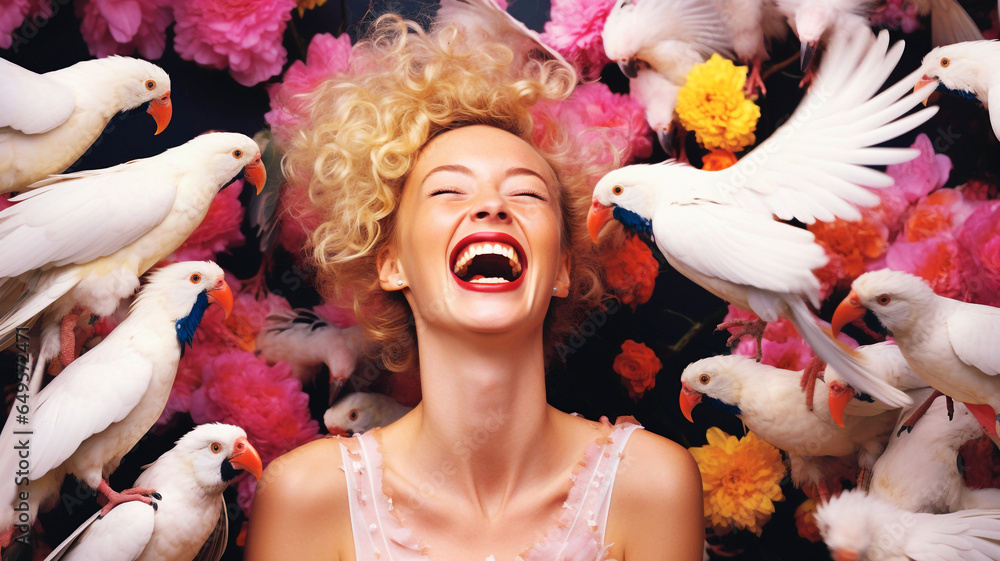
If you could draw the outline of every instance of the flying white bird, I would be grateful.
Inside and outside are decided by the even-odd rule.
[[[257,145],[245,135],[232,133],[209,133],[155,156],[104,169],[56,176],[39,183],[36,188],[13,199],[20,202],[0,212],[0,330],[0,349],[9,344],[16,328],[44,312],[39,369],[62,348],[62,364],[71,362],[74,342],[72,327],[85,309],[101,317],[113,313],[121,299],[131,295],[139,285],[139,276],[179,247],[203,220],[216,193],[243,170],[247,179],[260,189],[266,180]]]
[[[363,340],[360,325],[342,329],[327,322],[310,310],[295,309],[268,316],[256,339],[256,354],[269,365],[285,359],[290,365],[294,376],[305,384],[312,381],[323,364],[328,367],[330,375],[330,402],[333,402],[353,372],[363,350]]]
[[[905,96],[918,78],[916,72],[875,96],[902,53],[902,41],[888,49],[888,34],[884,32],[870,50],[866,39],[840,35],[828,51],[815,83],[786,124],[728,170],[709,172],[671,161],[650,165],[632,165],[610,172],[596,185],[587,225],[594,240],[612,218],[634,231],[651,234],[659,250],[674,269],[726,301],[754,312],[764,321],[774,321],[780,316],[789,318],[817,354],[857,388],[893,406],[910,404],[908,397],[867,371],[860,356],[839,345],[817,325],[807,303],[819,308],[819,283],[812,271],[827,263],[827,256],[809,231],[775,220],[831,221],[837,217],[851,221],[861,217],[857,207],[878,205],[879,197],[865,187],[885,187],[893,183],[889,175],[863,166],[905,162],[918,155],[915,149],[872,147],[917,127],[935,113],[926,110],[900,117],[927,96],[925,89]]]
[[[226,547],[228,534],[228,517],[222,492],[243,469],[260,480],[262,469],[262,459],[249,442],[243,428],[224,424],[207,424],[196,427],[177,441],[176,445],[147,467],[134,483],[135,488],[156,489],[159,496],[151,506],[137,501],[118,505],[101,519],[98,512],[82,525],[47,557],[46,561],[165,561],[218,560]]]
[[[957,464],[958,451],[964,443],[982,435],[978,422],[962,403],[955,404],[953,415],[947,414],[944,396],[939,396],[909,433],[894,432],[885,450],[873,466],[869,492],[900,509],[917,512],[944,513],[973,508],[1000,508],[1000,489],[972,489],[966,486]],[[902,424],[910,411],[905,411],[896,427]],[[927,389],[921,392],[920,398],[925,397],[934,390]]]
[[[894,342],[882,342],[876,344],[858,347],[855,351],[862,355],[871,372],[892,387],[905,391],[928,387],[928,384],[913,371]],[[823,378],[829,390],[829,410],[834,421],[843,427],[844,415],[857,416],[871,416],[897,408],[876,400],[866,394],[857,394],[834,369],[828,366],[825,371]]]
[[[126,57],[113,56],[102,59],[85,61],[66,68],[42,74],[37,74],[0,58],[0,193],[31,189],[30,185],[52,174],[61,173],[81,157],[99,136],[114,115],[148,102],[148,111],[155,119],[157,135],[168,125],[172,114],[169,77],[161,68],[147,61]]]
[[[822,381],[817,382],[812,412],[801,398],[800,379],[802,374],[758,363],[751,358],[739,355],[721,355],[696,361],[685,368],[681,376],[680,407],[686,418],[691,421],[691,411],[697,403],[705,402],[739,417],[750,431],[774,446],[787,452],[791,462],[791,476],[797,485],[823,485],[827,476],[813,459],[820,456],[855,456],[862,467],[870,468],[882,450],[895,421],[895,412],[888,412],[870,417],[847,417],[845,429],[834,424],[825,409],[827,399],[825,386]]]
[[[783,38],[787,34],[788,28],[785,17],[778,8],[775,0],[716,0],[716,4],[729,36],[732,40],[733,50],[740,61],[749,67],[745,91],[750,94],[755,90],[766,93],[760,71],[762,62],[769,59],[768,47],[772,40]]]
[[[356,392],[345,396],[327,410],[323,417],[324,423],[330,434],[349,436],[356,433],[363,433],[375,427],[384,427],[394,422],[410,411],[412,407],[404,406],[391,397],[386,395],[375,393]]]
[[[815,517],[819,530],[835,561],[989,561],[1000,558],[1000,510],[965,510],[949,514],[913,513],[896,508],[875,497],[853,490],[830,499],[828,503],[819,505]]]
[[[936,295],[924,280],[908,273],[883,269],[862,274],[852,284],[852,290],[834,313],[832,327],[835,334],[845,325],[862,317],[867,309],[872,311],[893,336],[901,352],[915,372],[932,387],[955,400],[964,402],[979,421],[984,431],[1000,446],[997,436],[997,413],[1000,409],[1000,351],[996,344],[1000,331],[1000,308],[963,302]]]
[[[939,84],[938,87],[968,99],[977,100],[989,111],[990,121],[995,137],[1000,138],[1000,72],[996,69],[1000,60],[1000,41],[972,41],[953,44],[934,48],[924,57],[918,71],[922,76],[916,87],[920,88],[927,84]],[[990,110],[991,106],[998,109],[995,111]]]
[[[603,44],[608,57],[619,66],[626,76],[634,78],[642,62],[679,86],[684,84],[691,66],[705,61],[714,53],[729,57],[732,53],[732,42],[725,32],[725,23],[715,3],[702,0],[617,0],[606,21],[602,33]]]
[[[779,9],[787,18],[789,24],[800,41],[800,65],[804,72],[809,68],[820,44],[824,42],[828,43],[833,40],[833,36],[842,33],[860,39],[872,36],[866,13],[867,3],[863,0],[775,0]]]
[[[109,499],[105,513],[120,502],[132,500],[150,501],[145,492],[129,490],[119,493],[110,488],[105,478],[116,469],[121,459],[153,425],[166,405],[184,347],[190,343],[207,307],[215,301],[229,314],[234,300],[221,268],[213,262],[181,262],[155,270],[132,306],[129,316],[98,345],[77,359],[41,391],[28,397],[26,425],[15,421],[15,406],[0,435],[0,531],[8,531],[16,521],[19,529],[26,532],[40,505],[57,496],[64,476],[68,473]],[[31,451],[27,469],[19,469],[18,445]],[[18,519],[14,509],[24,501],[29,520]],[[22,501],[18,492],[27,490],[27,498]],[[15,431],[28,430],[28,436]]]

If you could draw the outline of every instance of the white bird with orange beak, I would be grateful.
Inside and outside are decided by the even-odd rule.
[[[245,471],[259,480],[262,473],[262,460],[248,440],[244,430],[235,426],[217,423],[198,426],[179,439],[174,447],[148,466],[135,482],[133,487],[156,489],[159,496],[151,505],[136,501],[119,505],[102,518],[98,512],[51,552],[45,561],[168,561],[217,560],[226,549],[228,536],[228,517],[223,493],[236,476]]]
[[[881,342],[871,345],[858,347],[855,351],[865,357],[866,364],[870,366],[870,371],[891,386],[905,392],[928,387],[928,384],[913,371],[894,342]],[[845,416],[870,416],[898,408],[878,401],[866,394],[859,394],[832,368],[828,366],[824,372],[823,378],[828,388],[829,411],[834,421],[842,427]]]
[[[812,412],[801,398],[800,381],[801,373],[782,369],[758,363],[751,358],[739,355],[721,355],[696,361],[685,368],[681,376],[680,408],[686,419],[692,420],[691,411],[696,405],[704,401],[741,419],[749,430],[774,446],[787,452],[790,458],[792,479],[798,485],[823,485],[828,476],[815,458],[823,456],[855,456],[862,467],[870,468],[882,451],[895,422],[896,414],[889,411],[873,417],[846,417],[844,429],[834,424],[825,410],[826,390],[822,381],[817,382]]]
[[[171,119],[170,78],[160,67],[146,61],[128,57],[112,56],[104,59],[84,61],[63,69],[41,74],[30,71],[0,58],[0,193],[30,190],[33,184],[51,175],[63,172],[83,155],[100,135],[112,117],[118,113],[148,103],[148,111],[156,122],[155,135],[165,129]]]
[[[852,489],[818,506],[815,516],[817,526],[835,561],[993,561],[1000,558],[1000,510],[965,510],[948,514],[914,513],[899,509],[875,497]]]
[[[96,346],[76,360],[40,392],[29,396],[21,413],[15,405],[0,435],[0,531],[9,540],[14,523],[26,533],[39,508],[57,497],[63,479],[68,473],[109,499],[105,513],[118,503],[134,500],[150,503],[149,493],[141,489],[116,492],[106,482],[123,457],[155,423],[166,405],[184,347],[190,343],[207,307],[215,301],[229,314],[233,304],[233,295],[218,264],[207,262],[179,262],[154,271],[136,299],[127,318]],[[20,466],[19,444],[31,451],[28,467]],[[28,520],[19,519],[14,509],[24,502]],[[23,415],[23,423],[14,416]]]
[[[964,402],[976,417],[984,431],[999,445],[997,432],[1000,403],[1000,349],[995,343],[1000,336],[1000,308],[963,302],[937,295],[922,278],[903,272],[882,269],[861,275],[852,284],[852,290],[835,311],[832,323],[833,333],[838,333],[846,325],[862,318],[866,310],[871,310],[893,336],[900,350],[914,371],[932,387],[958,401]]]
[[[917,156],[917,150],[873,147],[908,131],[930,118],[934,112],[925,110],[903,117],[928,94],[925,90],[906,95],[918,78],[916,72],[875,96],[903,52],[901,41],[889,49],[887,32],[869,49],[867,39],[838,35],[825,56],[818,78],[789,120],[769,138],[727,170],[709,172],[672,161],[651,165],[630,165],[606,174],[596,185],[587,225],[595,241],[603,227],[614,218],[631,230],[651,234],[659,250],[674,269],[724,300],[757,314],[764,322],[787,316],[816,353],[859,389],[893,406],[909,405],[908,396],[868,372],[861,356],[840,345],[818,325],[808,305],[819,307],[819,282],[812,271],[827,264],[827,256],[809,231],[777,220],[797,220],[804,222],[860,219],[859,206],[875,206],[881,199],[867,188],[891,186],[893,178],[865,166],[903,162]]]
[[[243,134],[210,132],[156,156],[104,169],[54,176],[33,190],[13,199],[20,202],[0,212],[0,321],[0,349],[11,343],[15,329],[44,312],[39,368],[62,349],[61,359],[64,365],[73,359],[74,344],[73,327],[85,309],[99,316],[112,315],[121,300],[137,290],[141,274],[176,250],[201,223],[218,191],[243,172],[248,181],[261,189],[266,179],[257,144]]]
[[[997,69],[1000,62],[1000,42],[992,40],[962,42],[934,48],[923,58],[919,71],[922,77],[915,87],[919,88],[928,84],[937,84],[939,88],[971,100],[978,100],[989,111],[990,121],[995,137],[1000,138],[1000,73]],[[991,106],[998,110],[991,111]]]

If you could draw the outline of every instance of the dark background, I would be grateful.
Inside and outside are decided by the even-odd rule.
[[[662,261],[653,299],[635,310],[616,304],[611,311],[597,313],[580,328],[586,342],[568,355],[566,365],[554,364],[549,376],[549,401],[561,410],[578,412],[590,419],[632,414],[649,429],[687,446],[703,445],[705,430],[715,425],[732,434],[744,434],[740,420],[709,407],[697,408],[694,425],[682,418],[677,403],[680,370],[694,360],[726,352],[724,336],[711,331],[725,312],[725,304],[675,272]],[[115,118],[103,135],[73,169],[100,168],[159,153],[208,130],[235,131],[251,136],[266,126],[262,116],[269,108],[265,84],[247,88],[236,83],[227,72],[202,68],[175,55],[171,33],[164,56],[155,62],[171,75],[174,113],[170,127],[156,137],[152,120],[139,109]],[[948,186],[959,185],[971,177],[997,177],[993,155],[998,153],[984,109],[964,100],[946,96],[936,102],[943,107],[939,115],[921,129],[934,139],[961,133],[945,152],[955,164]],[[19,32],[25,40],[0,55],[35,72],[54,70],[90,58],[79,30],[80,23],[65,0],[54,1],[55,15],[37,26],[29,22]],[[349,32],[355,40],[365,21],[390,9],[424,22],[436,2],[376,2],[372,8],[360,0],[330,1],[300,18],[296,11],[284,39],[290,63],[304,57],[309,38],[317,32]],[[786,497],[760,537],[741,531],[722,538],[722,545],[738,559],[828,559],[825,545],[809,543],[796,534],[793,512],[805,497],[786,480],[783,487]],[[625,338],[643,342],[655,350],[663,365],[655,387],[638,401],[631,400],[611,366]],[[764,138],[790,114],[801,96],[797,63],[767,80],[768,96],[760,101],[762,117],[758,125],[758,139]],[[63,505],[40,517],[46,529],[45,541],[56,545],[98,507],[90,494],[73,482],[66,482]],[[129,454],[110,482],[115,489],[126,486],[138,475],[138,467],[155,459],[193,425],[188,417],[163,434],[151,433]],[[243,280],[256,273],[262,260],[253,230],[245,223],[246,245],[218,258],[219,264]],[[907,51],[891,81],[899,79],[919,65],[920,59],[930,48],[929,33],[925,29],[907,37]],[[548,1],[520,0],[512,2],[510,13],[539,32],[549,17]],[[233,543],[245,518],[235,506],[235,491],[226,491],[230,509],[230,546],[224,559],[241,559],[241,550]],[[281,292],[293,306],[312,306],[319,299],[309,285]],[[989,1],[962,2],[985,30],[992,27],[987,15],[997,5]],[[627,91],[627,82],[615,65],[607,66],[601,79],[617,92]],[[798,54],[798,42],[792,37],[773,48],[772,61],[779,61]],[[293,261],[279,249],[269,279],[277,280]],[[691,328],[689,319],[709,326],[695,334],[683,349],[674,346]],[[0,361],[0,381],[6,384],[15,377],[9,358]],[[327,396],[314,395],[311,402],[315,419],[321,419]],[[824,307],[823,317],[828,320],[839,295],[834,295]],[[246,208],[253,193],[245,188],[241,199]],[[901,138],[897,144],[910,145],[916,133]],[[666,156],[657,148],[650,161],[661,161]],[[316,477],[340,477],[333,465],[330,472]],[[689,150],[697,157],[697,148],[689,138]],[[892,39],[904,38],[897,31]]]

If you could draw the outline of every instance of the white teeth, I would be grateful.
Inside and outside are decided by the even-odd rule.
[[[502,245],[498,243],[482,243],[475,244],[466,249],[456,262],[453,270],[455,274],[461,275],[466,272],[469,261],[476,256],[486,254],[493,254],[502,255],[508,258],[512,268],[512,272],[516,275],[520,273],[522,268],[515,250],[511,247]],[[472,282],[488,282],[483,280]],[[507,282],[506,280],[500,278],[500,281]]]
[[[472,283],[485,284],[494,284],[505,283],[510,282],[505,279],[497,277],[490,278],[482,278],[468,281]]]

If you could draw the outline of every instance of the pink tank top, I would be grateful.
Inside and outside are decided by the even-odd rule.
[[[606,561],[609,547],[604,545],[605,530],[615,476],[625,446],[631,433],[640,426],[631,417],[619,418],[608,438],[601,438],[588,446],[579,467],[571,475],[572,485],[561,515],[543,540],[518,557],[515,561]],[[432,561],[422,551],[417,537],[392,514],[393,507],[391,499],[382,493],[382,457],[374,433],[370,431],[340,442],[349,495],[349,506],[357,561]],[[610,426],[606,416],[600,422]],[[492,555],[484,561],[494,561]]]

